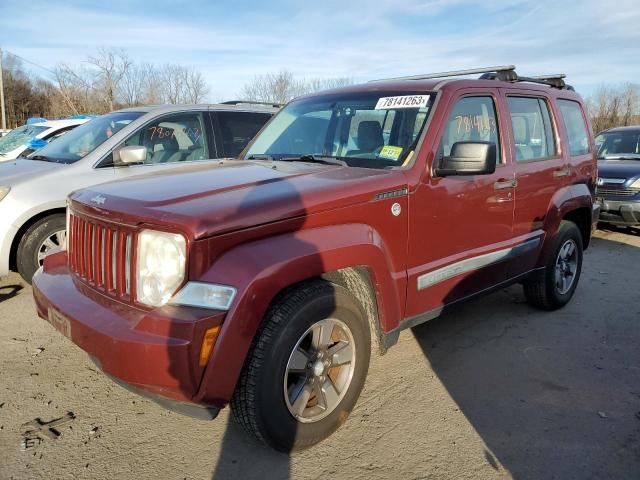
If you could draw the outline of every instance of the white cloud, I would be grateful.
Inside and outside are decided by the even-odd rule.
[[[633,81],[640,78],[640,28],[640,8],[635,0],[619,0],[615,6],[594,0],[568,2],[500,0],[380,0],[376,2],[357,0],[351,3],[329,0],[321,4],[311,3],[275,7],[266,3],[264,9],[230,13],[227,19],[189,21],[55,6],[47,3],[40,14],[48,22],[33,22],[32,13],[22,8],[23,18],[0,16],[0,31],[19,32],[2,42],[7,49],[51,68],[59,62],[77,63],[100,46],[125,47],[134,58],[158,63],[169,62],[194,65],[205,73],[213,87],[213,98],[233,97],[240,91],[243,84],[257,74],[287,68],[300,77],[352,77],[358,80],[496,64],[516,63],[521,73],[531,74],[565,72],[570,82],[588,89],[603,81]]]

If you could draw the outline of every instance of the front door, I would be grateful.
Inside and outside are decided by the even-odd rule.
[[[210,141],[211,131],[206,112],[192,111],[186,111],[163,116],[146,124],[125,140],[122,146],[144,146],[147,150],[147,156],[144,162],[140,164],[127,166],[116,166],[116,174],[121,177],[150,173],[160,170],[188,164],[192,162],[203,161],[217,157],[215,149],[213,149]]]
[[[504,281],[506,277],[506,261],[511,253],[512,227],[514,204],[514,171],[507,152],[502,146],[501,137],[505,119],[501,112],[501,100],[498,94],[468,90],[451,100],[447,122],[439,134],[438,148],[434,157],[434,165],[450,154],[453,144],[462,141],[486,141],[496,143],[498,155],[498,164],[495,173],[483,175],[435,177],[426,172],[423,180],[409,198],[410,222],[409,229],[408,284],[406,317],[410,318],[426,312],[435,311],[442,306]]]

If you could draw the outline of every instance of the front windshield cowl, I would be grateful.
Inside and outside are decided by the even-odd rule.
[[[327,163],[346,166],[379,169],[401,167],[407,163],[416,147],[427,122],[435,94],[428,92],[400,92],[396,91],[354,92],[334,93],[307,97],[291,102],[281,111],[274,118],[254,140],[246,151],[244,158]]]

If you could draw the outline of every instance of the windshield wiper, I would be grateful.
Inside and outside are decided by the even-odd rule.
[[[41,155],[35,155],[33,156],[28,157],[24,157],[22,158],[27,158],[33,160],[45,161],[48,162],[59,163],[57,160],[50,157],[45,156]]]
[[[289,157],[279,159],[282,161],[292,161],[311,162],[344,166],[349,166],[346,162],[337,157],[327,156],[320,156],[308,154],[309,155],[302,155],[298,157]]]
[[[247,160],[263,160],[272,161],[275,159],[271,156],[266,154],[253,154],[248,157],[247,156]]]
[[[618,155],[616,154],[612,154],[614,155],[605,155],[604,157],[600,157],[597,159],[608,160],[640,160],[640,154],[632,154],[626,155],[622,154]]]

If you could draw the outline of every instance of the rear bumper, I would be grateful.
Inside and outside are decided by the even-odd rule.
[[[629,201],[610,200],[604,197],[601,201],[601,211],[599,219],[602,222],[618,225],[631,226],[640,225],[640,200]]]
[[[193,405],[205,369],[199,366],[199,354],[205,330],[222,323],[226,312],[192,308],[167,306],[150,311],[123,304],[96,291],[78,280],[67,268],[66,251],[46,257],[44,268],[33,277],[33,291],[38,314],[90,355],[106,374],[133,391],[149,396],[166,407],[202,418],[199,414],[187,413],[195,408],[194,412],[207,412],[204,417],[213,418],[221,405]]]

